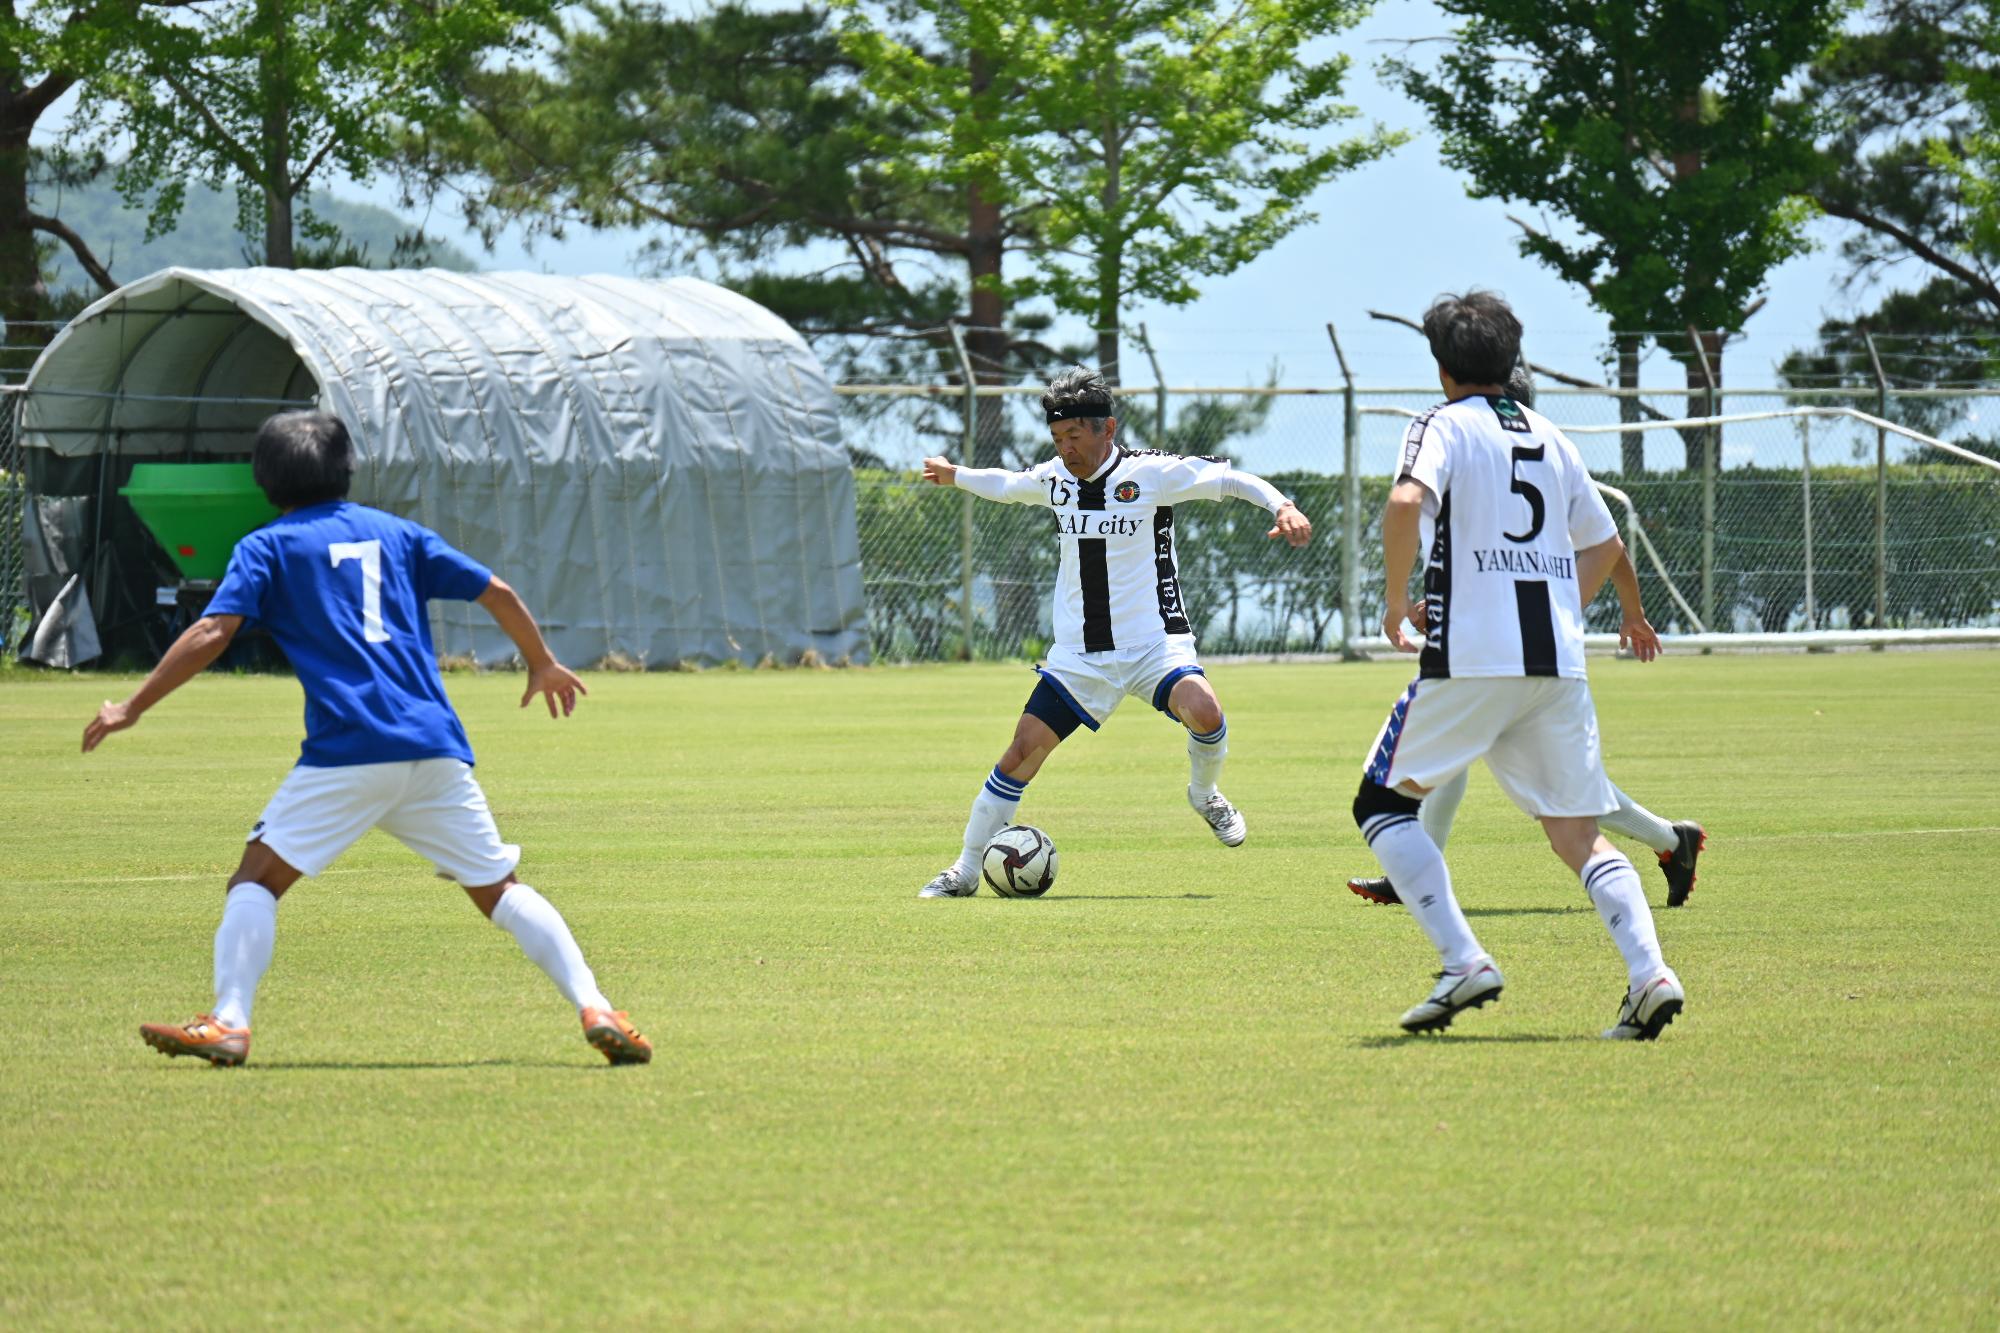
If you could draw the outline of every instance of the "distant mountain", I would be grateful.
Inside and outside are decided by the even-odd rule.
[[[144,241],[146,216],[142,209],[128,208],[108,181],[84,187],[58,190],[43,187],[33,196],[35,210],[56,216],[76,231],[119,283],[126,283],[166,267],[233,268],[252,264],[251,245],[238,231],[235,195],[191,185],[177,230],[150,243]],[[339,229],[342,242],[363,253],[360,261],[370,267],[390,267],[398,239],[415,231],[412,225],[386,209],[321,193],[312,199],[313,212]],[[50,261],[50,291],[83,287],[93,299],[99,294],[65,245],[58,242]],[[424,258],[395,262],[467,272],[477,271],[479,265],[454,245],[433,239]]]

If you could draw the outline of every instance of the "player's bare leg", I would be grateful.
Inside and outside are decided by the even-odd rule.
[[[1240,846],[1247,836],[1247,826],[1241,814],[1218,790],[1219,776],[1227,755],[1227,728],[1223,711],[1215,692],[1204,676],[1189,674],[1175,683],[1169,696],[1169,713],[1187,729],[1190,765],[1189,803],[1225,846]]]
[[[613,1064],[636,1064],[650,1062],[653,1046],[599,990],[593,974],[560,913],[542,895],[510,874],[497,884],[463,887],[484,915],[513,936],[529,959],[544,971],[579,1012],[586,1040]]]
[[[228,882],[223,916],[214,941],[214,981],[216,998],[213,1010],[183,1024],[146,1024],[141,1027],[142,1040],[168,1056],[190,1055],[223,1067],[243,1064],[249,1049],[251,1007],[257,987],[270,962],[274,948],[277,901],[301,876],[260,839],[247,843],[237,869]]]
[[[1627,963],[1629,984],[1616,1023],[1601,1035],[1614,1040],[1653,1040],[1683,1009],[1685,996],[1677,977],[1663,960],[1652,916],[1636,868],[1600,833],[1595,818],[1544,818],[1540,821],[1556,854],[1576,873]]]
[[[1012,739],[974,799],[964,833],[960,857],[919,891],[922,898],[970,897],[977,893],[980,875],[979,858],[995,834],[1011,823],[1028,784],[1068,732],[1060,733],[1035,712],[1025,712],[1020,716]]]

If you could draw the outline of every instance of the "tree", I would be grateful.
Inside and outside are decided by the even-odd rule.
[[[1323,182],[1390,150],[1405,137],[1381,130],[1332,144],[1302,139],[1356,113],[1336,101],[1349,61],[1343,56],[1308,59],[1306,44],[1349,28],[1369,7],[1359,0],[1243,0],[1220,8],[1201,0],[992,0],[969,6],[950,0],[904,0],[897,28],[877,23],[856,0],[837,0],[849,15],[845,44],[861,68],[861,83],[887,104],[931,115],[928,133],[908,149],[929,170],[1003,206],[1026,210],[1036,218],[1041,236],[1030,275],[1003,284],[996,271],[974,279],[1025,296],[1049,296],[1060,311],[1088,318],[1097,333],[1099,367],[1117,381],[1120,318],[1137,298],[1183,305],[1198,296],[1197,278],[1226,276],[1314,217],[1304,202]],[[975,52],[969,79],[931,50]],[[929,46],[903,35],[922,32]]]
[[[1690,390],[1704,386],[1703,355],[1720,385],[1723,338],[1746,320],[1770,269],[1808,246],[1804,228],[1811,214],[1799,197],[1813,176],[1815,111],[1807,102],[1778,97],[1802,67],[1828,47],[1845,6],[1836,0],[1730,0],[1726,3],[1661,3],[1656,0],[1442,0],[1441,7],[1465,20],[1434,74],[1395,60],[1387,68],[1426,109],[1443,136],[1446,161],[1468,173],[1472,195],[1528,202],[1555,212],[1571,236],[1521,221],[1521,249],[1584,290],[1618,331],[1647,331],[1683,362]],[[1688,439],[1690,467],[1699,462],[1700,436]],[[1699,329],[1698,345],[1681,333]]]
[[[1801,99],[1824,107],[1827,127],[1810,196],[1826,214],[1854,224],[1856,230],[1842,246],[1856,279],[1866,279],[1913,260],[1955,283],[1986,308],[1988,322],[2000,317],[2000,204],[1993,185],[2000,140],[2000,19],[1992,0],[1890,0],[1871,9],[1872,24],[1848,35],[1815,66]]]
[[[99,149],[130,146],[117,171],[118,186],[130,205],[150,200],[149,239],[173,229],[190,181],[237,186],[242,232],[261,237],[263,263],[293,267],[300,230],[324,243],[331,233],[297,205],[333,167],[366,180],[392,152],[398,126],[425,121],[448,111],[459,76],[488,51],[516,46],[528,35],[524,23],[548,14],[552,0],[441,0],[420,5],[391,0],[228,0],[169,15],[144,6],[131,15],[129,40],[109,51],[85,85],[76,133]]]

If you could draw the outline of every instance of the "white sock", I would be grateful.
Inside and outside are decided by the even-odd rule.
[[[972,805],[962,844],[962,852],[954,867],[961,875],[977,879],[981,873],[980,860],[986,846],[999,831],[1011,823],[1028,783],[1007,777],[997,764],[983,784]]]
[[[1672,852],[1678,847],[1678,838],[1670,824],[1634,802],[1621,790],[1614,786],[1613,791],[1619,803],[1616,811],[1601,817],[1598,822],[1604,828],[1640,840],[1658,852]]]
[[[1486,958],[1454,897],[1443,855],[1413,814],[1385,814],[1371,816],[1363,825],[1363,833],[1406,908],[1415,916],[1439,952],[1444,970],[1457,973]]]
[[[228,890],[224,911],[214,939],[215,1019],[231,1028],[248,1028],[255,992],[273,956],[277,899],[264,885],[243,882]]]
[[[1585,863],[1579,877],[1626,962],[1631,986],[1635,988],[1667,970],[1663,961],[1653,920],[1637,871],[1621,852],[1611,851],[1598,854]]]
[[[1216,794],[1221,770],[1227,755],[1227,725],[1224,719],[1213,732],[1198,734],[1189,729],[1188,750],[1190,761],[1190,799],[1198,803]]]
[[[533,888],[517,882],[507,888],[496,905],[490,920],[513,936],[525,954],[550,977],[564,996],[578,1008],[611,1008],[610,1002],[604,997],[559,911]]]
[[[1441,852],[1446,848],[1458,808],[1465,794],[1469,777],[1469,769],[1462,771],[1433,790],[1424,798],[1418,815],[1424,829]]]

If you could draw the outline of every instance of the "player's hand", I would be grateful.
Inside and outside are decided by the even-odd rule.
[[[1282,537],[1293,548],[1304,547],[1311,537],[1312,524],[1294,502],[1286,501],[1275,514],[1275,525],[1266,535],[1272,538]]]
[[[538,692],[545,697],[550,716],[554,718],[558,716],[558,699],[561,705],[560,716],[569,716],[574,710],[577,694],[588,695],[587,689],[577,675],[559,663],[552,660],[547,664],[530,670],[526,689],[520,703],[523,709]]]
[[[137,722],[139,715],[130,709],[129,704],[116,703],[106,700],[96,717],[85,727],[81,748],[83,753],[90,753],[110,734],[130,728]]]
[[[1620,648],[1629,652],[1641,662],[1651,662],[1661,653],[1662,646],[1657,632],[1641,614],[1622,621],[1619,633]]]
[[[943,457],[930,457],[923,460],[923,477],[935,485],[946,486],[953,486],[955,482],[956,466]]]
[[[1384,633],[1393,647],[1402,652],[1413,653],[1420,652],[1423,646],[1423,638],[1412,639],[1403,633],[1403,623],[1406,618],[1422,637],[1426,630],[1424,602],[1400,606],[1392,605],[1385,611],[1383,623]]]

